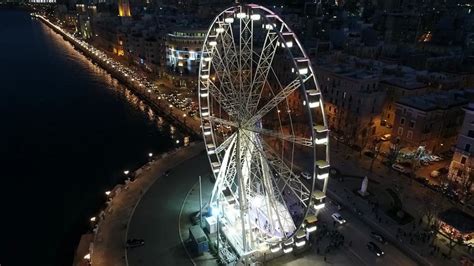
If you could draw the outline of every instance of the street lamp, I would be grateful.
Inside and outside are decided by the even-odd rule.
[[[96,221],[96,217],[94,216],[90,218],[91,223],[92,222],[95,222]]]
[[[107,191],[105,192],[106,196],[108,196],[112,193],[109,191]]]
[[[148,156],[151,157],[153,156],[153,153],[149,153]]]
[[[176,140],[176,144],[179,144],[181,142],[178,140]]]
[[[129,174],[129,170],[127,170],[123,171],[124,174],[127,175]]]

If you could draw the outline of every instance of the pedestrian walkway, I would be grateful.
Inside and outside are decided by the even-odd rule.
[[[99,216],[98,226],[95,235],[91,252],[91,265],[106,266],[111,265],[118,266],[127,265],[127,256],[125,247],[125,243],[127,239],[127,232],[130,220],[139,201],[153,183],[168,170],[173,168],[182,162],[197,155],[204,149],[204,145],[200,142],[196,143],[192,143],[189,147],[184,147],[175,151],[162,154],[159,158],[147,164],[137,171],[136,179],[126,186],[118,187],[114,190],[115,192],[103,214]]]

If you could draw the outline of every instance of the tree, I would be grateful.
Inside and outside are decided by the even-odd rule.
[[[422,203],[422,208],[423,216],[421,217],[425,217],[425,218],[427,222],[427,228],[430,229],[435,229],[438,227],[436,218],[439,212],[441,207],[444,200],[444,197],[438,194],[428,190],[424,190],[424,194],[421,199]]]
[[[461,169],[458,171],[462,171],[461,186],[460,189],[461,191],[460,196],[460,200],[465,203],[472,199],[473,193],[472,195],[471,189],[474,179],[474,175],[472,174],[471,173],[471,169],[469,165],[465,165],[464,169],[462,170]]]
[[[372,149],[373,155],[373,159],[372,157],[371,163],[369,168],[369,172],[372,172],[373,167],[374,163],[378,156],[380,152],[381,144],[383,144],[379,141],[374,140],[373,151]]]

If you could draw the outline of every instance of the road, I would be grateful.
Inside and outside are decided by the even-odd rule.
[[[206,155],[202,154],[182,163],[170,171],[169,176],[160,176],[143,197],[136,209],[131,221],[128,234],[128,239],[137,238],[145,239],[145,245],[143,246],[128,250],[128,260],[130,266],[147,265],[153,266],[160,265],[192,265],[182,246],[178,231],[178,217],[183,202],[190,188],[196,183],[199,175],[206,176],[210,173],[209,163]]]
[[[353,256],[356,261],[354,261],[354,265],[367,265],[404,266],[417,265],[415,262],[395,247],[389,243],[384,245],[371,238],[370,233],[372,230],[357,217],[350,212],[343,209],[338,211],[335,205],[331,204],[327,204],[326,206],[320,214],[319,219],[324,222],[325,222],[331,227],[333,223],[333,220],[331,216],[334,212],[339,212],[347,221],[347,223],[340,225],[336,225],[338,231],[344,235],[346,244],[347,242],[352,241],[352,247],[342,247],[340,252],[346,252]],[[368,249],[366,245],[370,241],[376,243],[385,253],[382,257],[378,257]]]

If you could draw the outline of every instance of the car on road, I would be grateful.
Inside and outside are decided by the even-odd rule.
[[[342,224],[346,223],[346,221],[342,216],[342,215],[336,212],[337,213],[333,213],[331,216],[334,220],[340,224]]]
[[[444,160],[444,158],[440,156],[435,155],[431,155],[430,158],[432,161],[438,162]]]
[[[311,180],[312,177],[311,177],[310,173],[306,172],[302,172],[301,175],[302,177],[308,180]]]
[[[360,216],[363,216],[364,214],[361,210],[355,207],[353,210],[354,210],[354,212]]]
[[[129,239],[128,241],[127,239],[126,247],[129,248],[133,248],[137,247],[142,246],[146,243],[145,242],[143,239]]]
[[[380,138],[381,141],[386,141],[390,140],[391,136],[391,134],[385,134],[381,137]]]
[[[367,245],[368,249],[378,256],[380,257],[380,256],[384,255],[384,253],[375,243],[370,241]]]
[[[380,234],[376,232],[372,231],[370,234],[370,236],[379,242],[383,244],[386,244],[387,242],[384,237]]]
[[[399,164],[392,164],[392,169],[394,169],[394,170],[399,172],[402,173],[406,174],[409,173],[409,170],[407,169],[403,166]]]

